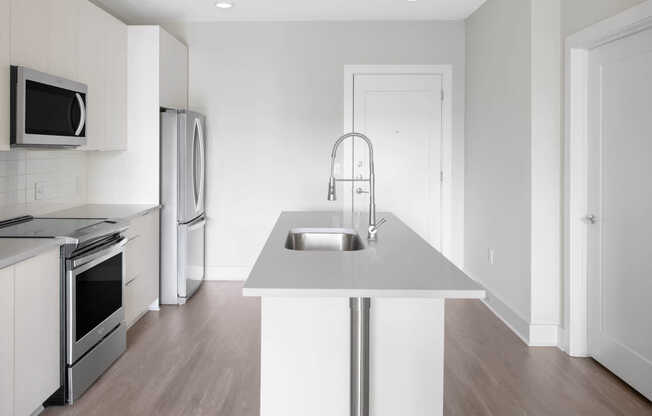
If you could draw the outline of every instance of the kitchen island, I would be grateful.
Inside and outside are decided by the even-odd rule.
[[[443,411],[444,301],[448,298],[480,299],[486,297],[483,288],[471,279],[396,217],[388,213],[378,214],[388,220],[378,232],[377,241],[366,241],[366,226],[358,226],[340,212],[283,212],[274,227],[243,289],[244,296],[260,296],[262,316],[261,343],[261,416],[351,415],[351,349],[350,299],[371,298],[368,340],[369,412],[375,416],[394,415],[441,415]],[[352,251],[293,250],[285,248],[289,230],[308,227],[353,228],[363,240],[363,249]]]

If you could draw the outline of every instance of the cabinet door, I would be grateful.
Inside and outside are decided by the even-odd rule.
[[[111,16],[107,16],[108,21],[106,35],[106,77],[105,82],[106,94],[105,117],[105,142],[102,150],[123,150],[127,149],[126,114],[127,101],[126,97],[127,69],[127,26]]]
[[[54,3],[50,0],[12,0],[11,9],[11,60],[13,65],[23,65],[42,72],[47,72],[50,54],[48,50],[50,45],[48,41],[51,30],[51,11]]]
[[[42,41],[48,45],[48,56],[49,60],[47,72],[57,76],[73,80],[77,80],[77,67],[78,63],[77,44],[77,30],[79,26],[79,18],[80,4],[87,0],[48,0],[52,4],[49,18],[50,22],[50,32],[48,37]],[[46,3],[42,1],[39,3]]]
[[[106,36],[105,31],[108,19],[104,11],[87,1],[79,3],[79,15],[77,35],[78,55],[78,80],[88,85],[86,108],[87,106],[87,119],[86,124],[87,144],[82,150],[101,150],[104,144],[105,130],[105,106],[106,96],[105,92],[106,62]]]
[[[8,151],[10,146],[9,137],[10,122],[9,117],[10,112],[9,107],[10,103],[9,82],[10,72],[9,68],[11,60],[11,43],[10,39],[11,29],[11,19],[10,14],[11,0],[0,0],[0,151]]]
[[[148,308],[159,296],[159,210],[154,210],[145,217],[147,224],[147,231],[144,236],[145,237],[143,242],[145,246],[147,263],[145,270],[147,281],[146,279],[145,303]]]
[[[134,324],[137,319],[145,310],[143,303],[144,280],[143,265],[146,261],[146,253],[143,248],[143,238],[140,230],[136,230],[133,219],[130,224],[130,229],[139,233],[131,235],[125,249],[126,267],[125,288],[124,293],[125,317],[128,327]]]
[[[13,293],[14,267],[8,267],[0,270],[0,335],[0,372],[0,415],[13,415],[13,372],[14,314]]]
[[[128,327],[131,327],[137,320],[144,310],[140,301],[142,290],[142,280],[140,275],[135,275],[125,282],[125,320]]]
[[[19,263],[15,267],[15,326],[14,357],[15,372],[14,383],[14,406],[16,415],[30,415],[53,393],[60,387],[60,265],[59,248],[53,250]]]
[[[180,109],[186,109],[188,101],[188,50],[186,46],[163,29],[159,27],[159,96],[160,106],[164,107]]]

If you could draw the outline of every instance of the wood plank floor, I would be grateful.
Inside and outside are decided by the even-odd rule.
[[[260,302],[255,298],[245,298],[240,295],[242,283],[233,282],[207,282],[192,300],[183,307],[163,307],[161,311],[148,313],[128,333],[128,350],[74,406],[45,409],[44,415],[107,416],[180,415],[258,416],[259,398],[259,362]],[[652,404],[591,359],[573,359],[555,348],[528,348],[479,301],[447,301],[446,309],[445,396],[444,415],[493,415],[497,416],[526,415],[583,415],[590,416],[613,415],[652,415]]]

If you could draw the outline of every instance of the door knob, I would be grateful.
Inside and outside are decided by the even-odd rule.
[[[597,220],[595,215],[591,214],[585,217],[585,221],[590,224],[595,224]]]
[[[360,187],[359,186],[356,190],[356,193],[359,194],[367,194],[370,192],[368,191],[367,191]]]

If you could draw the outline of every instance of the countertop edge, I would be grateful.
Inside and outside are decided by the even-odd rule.
[[[139,211],[131,215],[125,217],[117,218],[108,218],[111,220],[130,220],[139,216],[143,216],[147,215],[153,211],[162,209],[162,205],[158,204],[149,208]]]
[[[242,291],[243,296],[248,297],[329,297],[352,298],[358,297],[381,298],[418,298],[453,299],[486,299],[486,290],[429,290],[391,289],[353,290],[355,289],[298,289],[276,288],[250,288],[244,287]]]
[[[28,239],[30,240],[38,240],[38,243],[35,242],[33,247],[26,248],[19,252],[6,256],[0,256],[0,269],[10,267],[16,264],[29,259],[38,255],[55,247],[59,247],[67,242],[67,238],[48,238],[36,239]],[[0,238],[4,241],[9,240],[19,240],[12,238]]]
[[[80,205],[61,210],[55,211],[39,216],[43,218],[74,218],[91,219],[117,221],[129,221],[137,217],[146,215],[155,210],[159,210],[163,208],[163,204],[83,204]],[[95,215],[73,214],[69,213],[89,206],[100,207],[104,207],[105,213],[110,215]],[[116,207],[121,207],[118,209],[124,209],[124,207],[142,207],[146,205],[146,208],[139,209],[137,208],[127,215],[121,216],[111,216],[111,211],[116,209]]]

